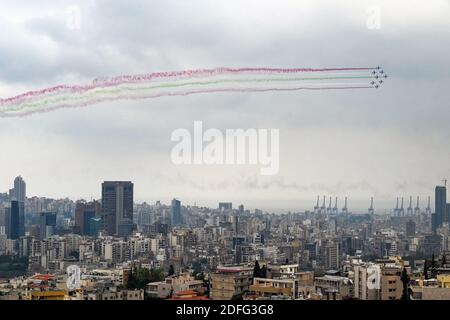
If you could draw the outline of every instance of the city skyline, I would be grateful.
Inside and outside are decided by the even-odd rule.
[[[223,2],[212,5],[206,1],[198,1],[188,6],[162,2],[154,7],[138,1],[138,6],[125,6],[118,1],[82,1],[78,4],[80,25],[72,24],[66,11],[73,4],[67,1],[30,4],[23,0],[4,4],[0,17],[0,27],[9,31],[10,37],[0,39],[0,98],[8,97],[30,90],[45,88],[61,83],[86,83],[97,77],[202,68],[256,66],[289,67],[382,66],[389,74],[389,83],[376,90],[334,92],[222,93],[144,101],[105,102],[90,108],[59,110],[26,118],[0,119],[0,140],[4,149],[0,156],[0,166],[9,169],[0,171],[0,190],[7,190],[11,176],[20,173],[29,180],[29,193],[54,197],[87,198],[98,193],[97,184],[104,180],[131,180],[138,186],[134,198],[144,200],[181,198],[185,202],[210,204],[221,198],[279,210],[291,210],[312,202],[317,194],[346,197],[362,211],[373,196],[377,207],[390,208],[397,195],[429,197],[429,190],[449,173],[450,149],[445,147],[449,139],[448,76],[450,48],[448,38],[450,6],[444,1],[417,1],[414,6],[407,1],[377,1],[381,22],[379,28],[371,28],[368,22],[373,3],[366,1],[343,4],[332,4],[325,1],[291,1],[282,6],[268,1],[259,2],[255,10],[252,0],[236,4]],[[266,177],[259,174],[260,166],[220,166],[174,165],[170,159],[172,131],[181,128],[191,129],[195,120],[202,120],[206,128],[226,129],[249,128],[278,129],[280,134],[280,169],[277,175]],[[149,20],[161,31],[147,30]]]
[[[344,196],[341,198],[334,195],[326,195],[322,194],[318,195],[314,202],[309,203],[303,202],[298,206],[291,209],[282,209],[271,206],[265,206],[264,202],[259,205],[252,206],[252,202],[248,203],[239,202],[232,199],[225,199],[230,202],[223,202],[224,199],[218,199],[204,203],[188,199],[182,199],[184,204],[188,206],[210,207],[211,208],[218,207],[220,210],[221,204],[225,205],[233,203],[237,205],[243,204],[247,207],[253,207],[253,209],[261,209],[269,212],[278,213],[309,211],[314,211],[318,208],[323,208],[333,212],[342,212],[347,211],[358,214],[372,212],[379,214],[391,214],[398,215],[400,211],[409,215],[420,209],[424,212],[428,210],[435,211],[435,204],[438,202],[437,197],[441,197],[444,204],[437,215],[442,216],[441,212],[446,212],[446,191],[444,191],[443,196],[438,196],[435,190],[434,197],[430,195],[426,196],[413,195],[407,196],[393,196],[391,202],[385,202],[385,207],[379,205],[372,195],[368,200],[367,207],[364,207],[365,202],[356,202],[357,205],[352,201],[351,196]],[[20,175],[14,179],[15,188],[9,189],[9,197],[15,200],[16,189],[21,191],[21,198],[25,199],[25,194],[26,184],[22,176]],[[54,199],[69,199],[73,201],[101,201],[104,192],[102,186],[102,190],[97,196],[91,195],[85,198],[81,197],[73,198],[67,197],[57,198],[40,195],[31,195],[30,197],[39,197]],[[152,203],[161,202],[167,204],[180,200],[173,198],[167,199],[154,197],[156,198],[136,199],[132,203]],[[102,181],[102,184],[131,183],[134,192],[134,184],[129,181]],[[436,185],[436,190],[447,190],[446,189],[447,180],[443,178],[442,185]],[[447,219],[440,218],[440,221],[447,221]]]

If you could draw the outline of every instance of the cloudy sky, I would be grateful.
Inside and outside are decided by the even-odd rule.
[[[22,118],[0,118],[0,191],[7,191],[16,175],[22,174],[27,183],[28,195],[80,198],[99,197],[102,180],[132,180],[135,184],[135,199],[153,202],[177,197],[185,203],[215,206],[219,200],[270,210],[302,210],[311,208],[317,195],[348,197],[351,210],[365,210],[372,195],[379,210],[390,210],[397,196],[432,196],[434,186],[450,174],[450,40],[450,2],[445,0],[365,1],[287,1],[244,0],[236,1],[146,1],[89,0],[85,1],[0,1],[0,97],[4,98],[26,91],[63,83],[72,84],[85,83],[102,76],[213,67],[358,67],[381,65],[391,77],[379,90],[270,93],[222,93],[184,97],[169,97],[144,101],[104,103],[85,108],[61,110]],[[175,143],[170,140],[171,132],[178,128],[192,129],[194,120],[202,120],[206,128],[275,128],[280,130],[280,172],[273,176],[260,176],[258,166],[177,166],[171,163],[170,152]],[[380,13],[379,28],[369,22],[378,9]]]

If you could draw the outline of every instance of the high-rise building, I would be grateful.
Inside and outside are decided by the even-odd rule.
[[[10,190],[10,199],[13,200],[19,201],[24,203],[26,198],[26,184],[22,177],[20,176],[19,176],[15,178],[14,183],[14,188]]]
[[[88,234],[89,222],[90,219],[96,217],[100,217],[101,208],[99,202],[94,200],[95,201],[89,202],[79,201],[76,203],[75,214],[75,232],[83,235]]]
[[[2,234],[1,230],[5,229],[6,223],[5,211],[6,211],[4,206],[1,203],[0,205],[0,234]]]
[[[446,186],[436,186],[435,191],[435,214],[432,227],[434,233],[444,222],[449,222],[447,211],[446,196]]]
[[[56,213],[54,212],[41,212],[40,217],[40,237],[41,239],[45,239],[53,235],[55,231],[56,225]]]
[[[84,230],[86,231],[85,234],[89,236],[96,236],[101,229],[102,220],[98,217],[93,217],[88,220],[88,224],[86,229]]]
[[[225,211],[232,210],[232,203],[230,202],[220,202],[219,205],[219,210]]]
[[[414,221],[413,220],[409,220],[406,224],[406,236],[409,237],[414,237],[416,232],[416,225]]]
[[[175,199],[172,200],[171,209],[171,225],[174,226],[178,226],[182,224],[183,223],[182,219],[181,210],[181,203],[179,200]]]
[[[6,208],[5,217],[7,238],[15,240],[23,236],[24,229],[23,222],[24,224],[23,211],[23,202],[22,205],[19,201],[13,200],[9,208]]]
[[[331,241],[326,244],[325,249],[325,264],[328,269],[339,270],[340,266],[340,256],[339,243],[337,242]]]
[[[134,186],[132,182],[128,181],[106,181],[102,183],[102,194],[101,209],[103,222],[105,231],[110,235],[126,236],[131,234],[133,229],[133,192]]]
[[[26,188],[26,184],[22,177],[19,176],[14,179],[14,187],[9,190],[9,197],[11,202],[14,201],[18,203],[13,205],[18,207],[18,218],[19,220],[17,225],[19,226],[18,233],[18,237],[25,236],[25,215],[24,217],[25,210]],[[14,214],[16,212],[10,211]],[[10,207],[13,208],[13,206]]]

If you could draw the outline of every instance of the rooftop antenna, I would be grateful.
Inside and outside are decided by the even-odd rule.
[[[441,180],[444,182],[444,187],[446,187],[447,181],[446,177],[445,179]]]

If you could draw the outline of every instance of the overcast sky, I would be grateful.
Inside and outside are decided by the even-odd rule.
[[[194,68],[259,66],[276,67],[360,67],[381,65],[390,76],[384,86],[378,90],[266,93],[223,93],[154,99],[135,102],[108,102],[85,108],[59,110],[22,118],[0,118],[0,191],[7,191],[12,185],[14,177],[21,174],[27,182],[28,195],[80,198],[100,197],[102,180],[132,180],[135,184],[135,199],[153,202],[178,197],[183,203],[216,206],[219,200],[270,210],[296,210],[311,209],[318,194],[342,198],[348,196],[351,209],[366,210],[373,195],[377,209],[384,211],[393,207],[396,196],[432,196],[434,188],[445,177],[450,177],[450,2],[445,0],[365,1],[286,1],[224,1],[115,1],[12,1],[0,0],[0,97],[8,97],[26,91],[63,83],[73,84],[89,82],[96,77]],[[206,128],[275,128],[280,130],[280,172],[273,176],[260,176],[258,166],[175,166],[170,159],[172,131],[178,128],[192,129],[194,120],[202,120]],[[367,28],[372,6],[380,9],[380,29]],[[79,29],[75,18],[78,8],[80,13]]]

